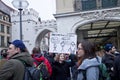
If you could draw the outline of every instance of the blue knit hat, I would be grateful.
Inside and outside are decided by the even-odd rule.
[[[110,44],[106,44],[104,48],[106,52],[107,50],[107,52],[112,49],[113,45],[109,43]]]
[[[26,48],[23,42],[24,41],[18,40],[14,40],[13,42],[9,42],[7,43],[12,44],[16,47],[20,48],[22,50]]]

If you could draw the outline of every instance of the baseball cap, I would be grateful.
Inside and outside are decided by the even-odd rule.
[[[106,52],[107,50],[107,52],[112,49],[113,45],[109,43],[110,44],[106,44],[104,48]]]
[[[14,40],[13,42],[9,42],[7,43],[12,44],[16,47],[20,48],[22,50],[26,48],[23,42],[24,41],[18,40]]]

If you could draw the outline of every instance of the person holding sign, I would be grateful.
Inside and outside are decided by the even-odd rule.
[[[70,61],[67,61],[66,58],[65,53],[58,53],[60,54],[56,54],[56,55],[54,59],[55,59],[55,63],[53,64],[53,68],[55,76],[55,79],[53,80],[71,80],[70,77],[70,67],[74,65],[75,64],[74,59],[74,54],[69,54],[69,57]]]

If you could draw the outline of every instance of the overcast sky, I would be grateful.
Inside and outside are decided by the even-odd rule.
[[[40,16],[42,20],[49,20],[47,19],[51,20],[49,19],[54,19],[53,14],[55,14],[56,11],[55,6],[56,8],[55,0],[26,0],[30,3],[29,4],[28,8],[32,8],[36,10],[39,14],[39,16]],[[13,0],[2,0],[3,2],[12,7],[13,7],[11,3]]]

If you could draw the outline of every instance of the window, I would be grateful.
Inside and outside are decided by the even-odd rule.
[[[74,10],[77,11],[81,11],[92,10],[104,8],[110,8],[120,6],[118,4],[120,3],[118,1],[120,0],[75,0],[74,6]]]
[[[4,25],[2,23],[0,26],[0,32],[4,32]]]
[[[4,36],[0,36],[0,46],[3,47],[5,46],[4,40]]]
[[[3,16],[1,15],[0,15],[0,16],[1,21]]]
[[[10,22],[10,21],[9,17],[6,17],[6,21],[9,22]]]
[[[11,27],[7,26],[7,34],[10,34],[10,28]]]
[[[81,0],[82,6],[82,10],[92,10],[97,9],[96,2],[96,0]]]
[[[102,0],[102,8],[108,8],[113,7],[117,7],[117,4],[118,0]]]
[[[7,45],[8,48],[9,44],[8,42],[10,41],[10,37],[7,37],[7,43],[6,41]]]
[[[3,20],[6,21],[6,16],[3,16]]]

